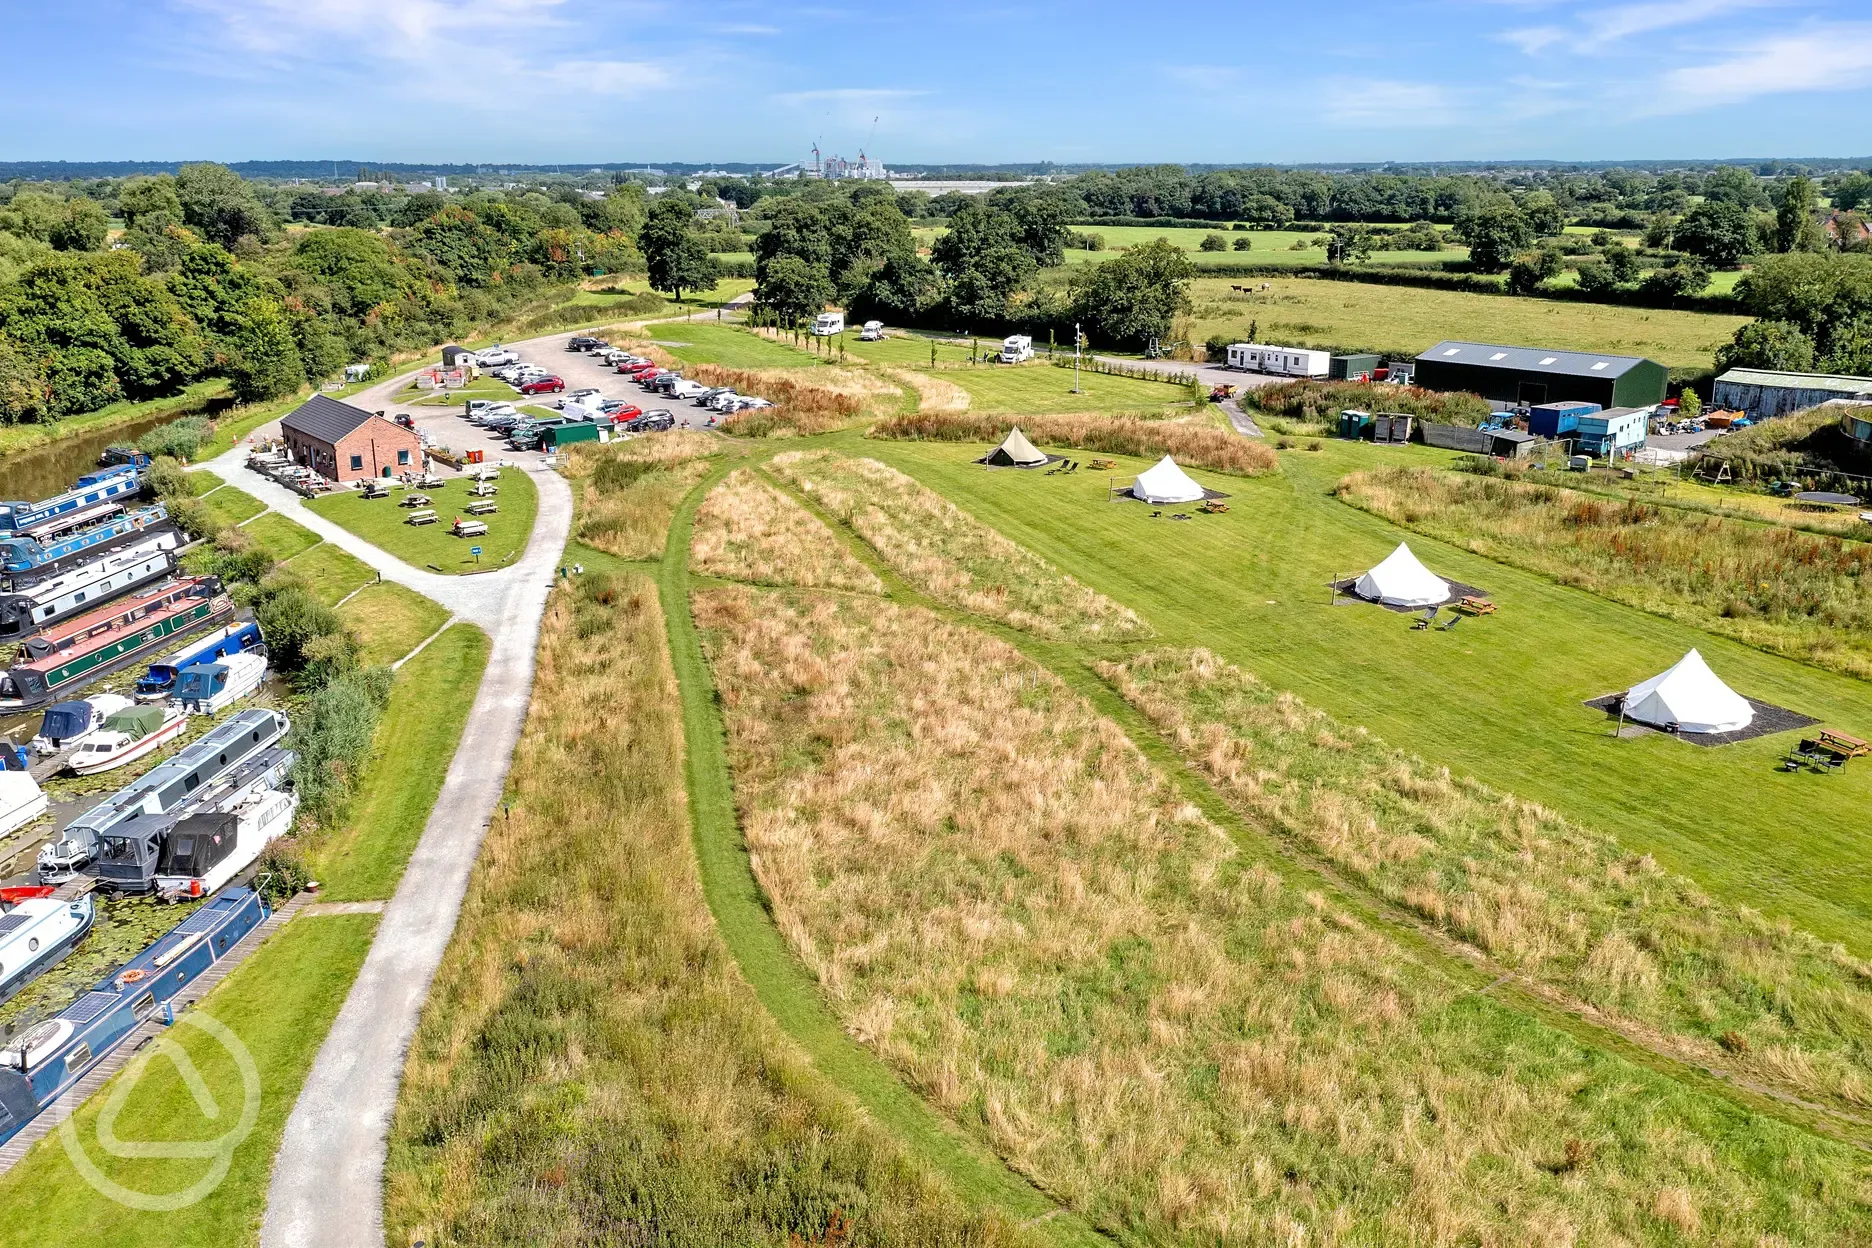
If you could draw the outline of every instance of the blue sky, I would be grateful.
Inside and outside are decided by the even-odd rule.
[[[1213,162],[1861,155],[1872,152],[1872,12],[1857,6],[1766,0],[1676,0],[1610,5],[1511,0],[1296,3],[903,4],[642,3],[590,0],[0,0],[12,54],[0,88],[0,159],[342,158],[348,160],[506,162],[799,160],[816,138],[825,152],[853,156],[876,128],[869,152],[889,162],[1053,160]]]

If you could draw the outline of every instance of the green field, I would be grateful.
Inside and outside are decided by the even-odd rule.
[[[40,1142],[0,1183],[0,1203],[20,1215],[0,1220],[0,1246],[23,1248],[82,1243],[99,1248],[210,1248],[255,1242],[276,1149],[301,1086],[371,943],[375,915],[297,918],[182,1018],[205,1015],[227,1026],[252,1057],[259,1076],[258,1116],[246,1138],[234,1146],[227,1176],[202,1199],[172,1212],[144,1212],[103,1196],[78,1172],[56,1135]],[[129,1142],[215,1141],[237,1127],[244,1099],[241,1072],[212,1033],[179,1024],[158,1043],[179,1043],[200,1078],[200,1088],[190,1088],[177,1064],[151,1046],[145,1073],[131,1088],[112,1124],[113,1139]],[[105,1178],[148,1196],[182,1192],[211,1172],[206,1158],[113,1157],[102,1147],[100,1118],[130,1074],[127,1070],[75,1114],[76,1136]],[[207,1122],[201,1094],[212,1098]]]
[[[483,538],[467,539],[451,536],[448,525],[470,501],[466,479],[450,480],[446,485],[425,491],[433,500],[432,506],[440,518],[437,523],[419,527],[404,522],[411,510],[398,506],[403,492],[394,490],[390,497],[370,500],[351,490],[309,500],[308,508],[413,565],[452,574],[502,566],[522,553],[530,534],[537,506],[537,489],[524,472],[507,471],[499,479],[498,512],[482,518],[490,530]],[[470,552],[477,545],[483,551],[478,561]]]
[[[1082,393],[1073,393],[1074,371],[1038,361],[1022,366],[983,365],[942,370],[931,375],[960,386],[971,394],[971,411],[1022,413],[1115,412],[1157,412],[1172,404],[1188,403],[1190,397],[1184,387],[1169,383],[1081,371],[1079,380]]]
[[[365,563],[335,545],[325,543],[314,547],[295,557],[286,565],[291,572],[307,583],[314,597],[328,605],[335,604],[375,578],[377,574]]]
[[[342,901],[389,898],[426,824],[471,709],[490,650],[487,635],[473,625],[457,623],[399,670],[389,703],[377,727],[372,755],[352,800],[346,820],[313,848],[308,861],[326,899]]]
[[[391,664],[400,660],[439,629],[448,618],[446,609],[400,584],[380,582],[366,586],[346,601],[338,611],[364,641],[363,661],[367,665]]]
[[[1446,339],[1466,340],[1642,355],[1675,367],[1709,367],[1712,352],[1749,319],[1738,315],[1654,309],[1296,277],[1243,279],[1198,278],[1190,288],[1194,309],[1193,339],[1199,343],[1216,334],[1244,340],[1252,324],[1260,341],[1342,350],[1372,350],[1393,357],[1410,357]],[[1254,290],[1238,293],[1231,285],[1252,285]]]
[[[268,513],[258,517],[243,526],[243,531],[262,549],[279,561],[290,560],[318,545],[323,540],[303,526],[278,513]]]
[[[847,354],[852,357],[877,364],[927,369],[932,366],[931,347],[935,347],[934,364],[967,364],[970,356],[970,339],[934,338],[911,334],[899,330],[891,331],[891,336],[875,342],[860,342],[855,331],[848,330],[845,336]],[[977,340],[979,350],[987,350],[999,340]]]
[[[221,526],[240,525],[268,510],[263,502],[231,485],[224,485],[200,496],[202,504]]]
[[[820,362],[818,357],[792,347],[726,324],[697,321],[659,324],[651,328],[652,339],[680,361],[689,364],[713,364],[733,368],[778,368],[812,366]]]
[[[1104,502],[1104,477],[1063,483],[978,469],[979,447],[866,441],[841,433],[827,440],[900,467],[1020,543],[1141,614],[1171,643],[1207,646],[1266,680],[1395,744],[1609,833],[1726,898],[1764,909],[1865,954],[1872,949],[1872,881],[1863,874],[1863,809],[1872,796],[1872,767],[1823,779],[1785,774],[1775,767],[1790,741],[1784,733],[1711,750],[1659,735],[1619,741],[1584,701],[1662,671],[1694,645],[1740,693],[1811,715],[1854,736],[1872,736],[1872,719],[1862,683],[1779,658],[1415,536],[1411,546],[1436,572],[1488,590],[1502,609],[1449,633],[1412,632],[1405,618],[1370,606],[1328,606],[1327,581],[1369,568],[1403,539],[1401,530],[1332,499],[1329,490],[1344,472],[1379,461],[1447,463],[1447,454],[1415,448],[1385,452],[1329,441],[1322,452],[1284,452],[1282,475],[1249,480],[1212,478],[1231,498],[1231,512],[1170,527],[1134,504]]]

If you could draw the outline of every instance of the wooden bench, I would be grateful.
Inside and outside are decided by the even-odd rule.
[[[1862,756],[1872,751],[1872,745],[1863,740],[1846,734],[1823,728],[1818,733],[1814,741],[1815,748],[1846,758],[1850,758]]]
[[[465,509],[469,515],[480,516],[498,513],[498,507],[496,503],[486,500],[478,500],[467,505]]]
[[[1454,609],[1461,614],[1479,616],[1493,614],[1496,610],[1496,605],[1488,598],[1481,596],[1470,595],[1461,597],[1454,605]]]
[[[414,526],[438,523],[440,518],[433,509],[419,509],[411,512],[406,518],[405,523]]]

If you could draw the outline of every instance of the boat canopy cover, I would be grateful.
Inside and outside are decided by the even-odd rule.
[[[160,728],[164,720],[164,712],[160,707],[147,705],[128,708],[112,714],[105,722],[105,727],[110,730],[124,733],[134,739],[141,739]]]
[[[1632,719],[1663,727],[1675,727],[1679,732],[1714,733],[1737,731],[1751,724],[1754,714],[1753,707],[1716,676],[1696,649],[1692,649],[1673,668],[1633,687],[1626,695],[1624,711]]]
[[[65,740],[78,736],[90,729],[92,722],[92,706],[86,701],[70,701],[55,704],[45,710],[40,732],[41,736],[55,740]]]
[[[999,446],[978,462],[998,466],[1037,467],[1048,463],[1048,457],[1036,449],[1018,427],[1014,427]]]
[[[1132,486],[1133,496],[1150,503],[1180,503],[1198,501],[1205,497],[1203,488],[1191,478],[1166,454],[1159,462],[1139,475]]]
[[[227,665],[218,662],[194,664],[182,669],[177,677],[176,688],[177,696],[184,699],[211,694],[224,682],[229,670]]]
[[[1395,606],[1425,607],[1448,602],[1451,596],[1450,585],[1427,569],[1404,542],[1400,544],[1391,555],[1357,579],[1354,592],[1365,599]]]

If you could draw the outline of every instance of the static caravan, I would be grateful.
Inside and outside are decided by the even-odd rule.
[[[1237,343],[1228,345],[1226,366],[1231,369],[1246,371],[1261,371],[1263,353],[1274,349],[1257,344]]]
[[[1272,348],[1263,353],[1262,371],[1290,377],[1324,379],[1329,375],[1331,355],[1328,351],[1299,348]]]

